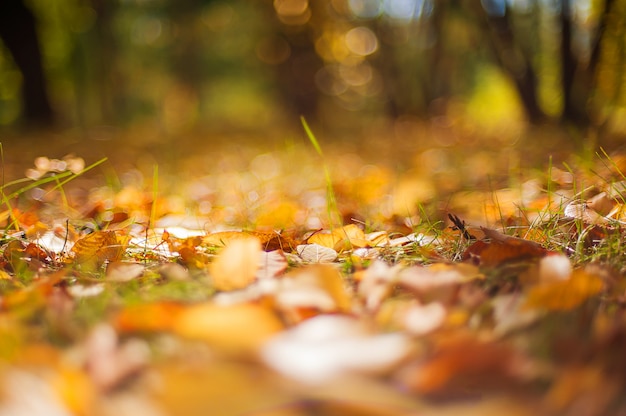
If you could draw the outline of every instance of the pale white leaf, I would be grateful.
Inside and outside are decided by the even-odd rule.
[[[315,244],[298,245],[296,249],[298,254],[305,262],[314,263],[326,263],[335,261],[338,257],[338,253],[334,249],[327,247],[314,243]]]
[[[123,262],[115,262],[108,264],[106,272],[106,280],[114,282],[127,282],[137,278],[141,276],[145,270],[145,266],[139,263]]]
[[[347,373],[376,373],[388,371],[408,355],[410,348],[409,338],[399,333],[391,333],[379,335],[370,334],[360,322],[347,316],[331,315],[320,315],[303,322],[297,326],[270,339],[261,349],[261,355],[265,363],[270,367],[286,376],[307,383],[323,383]]]
[[[406,329],[411,333],[417,335],[423,335],[431,332],[437,329],[444,323],[447,313],[445,308],[441,303],[433,302],[426,305],[415,305],[409,308],[406,312],[404,321]]]

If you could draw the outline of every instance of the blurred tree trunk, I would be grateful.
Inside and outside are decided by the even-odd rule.
[[[171,1],[167,3],[168,14],[171,18],[175,26],[175,41],[172,52],[171,61],[173,73],[177,79],[187,90],[196,92],[200,90],[204,76],[201,61],[201,49],[195,24],[197,15],[202,11],[202,5],[210,2],[203,0],[179,0],[177,1]]]
[[[589,125],[593,117],[590,113],[589,102],[595,87],[594,81],[597,76],[598,64],[600,59],[602,40],[606,32],[609,17],[613,12],[614,0],[605,0],[600,13],[600,20],[595,33],[592,37],[592,42],[588,57],[580,58],[574,52],[572,42],[574,34],[571,5],[569,1],[563,0],[560,14],[561,40],[560,48],[561,50],[563,109],[561,117],[562,122],[584,127]]]
[[[46,89],[40,47],[36,29],[36,22],[32,12],[25,6],[21,0],[1,0],[0,5],[0,35],[22,75],[22,91],[23,117],[26,122],[47,125],[53,121],[53,116]]]
[[[92,64],[87,61],[86,65],[93,65],[94,80],[97,93],[97,106],[99,110],[98,121],[103,122],[118,121],[128,116],[125,102],[122,78],[118,72],[118,47],[113,28],[114,20],[117,9],[117,2],[105,0],[91,0],[97,16],[95,23],[93,44],[89,45],[92,49],[85,54],[93,60]]]
[[[547,118],[538,101],[537,92],[538,81],[536,73],[532,65],[532,60],[521,48],[509,21],[511,12],[507,2],[503,14],[489,14],[483,7],[480,0],[472,0],[472,9],[477,16],[477,22],[481,27],[495,60],[502,69],[511,77],[521,101],[528,119],[532,123],[540,123]]]

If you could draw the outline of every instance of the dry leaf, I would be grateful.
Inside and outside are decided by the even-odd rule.
[[[468,260],[472,259],[477,263],[484,266],[491,267],[499,265],[505,262],[514,261],[531,258],[542,257],[550,252],[545,249],[539,244],[533,241],[505,235],[495,230],[482,227],[480,228],[491,241],[486,241],[480,240],[471,245],[463,254],[463,259]]]
[[[565,280],[569,279],[573,271],[573,267],[568,257],[562,254],[553,254],[542,258],[539,262],[539,281],[544,282]]]
[[[497,336],[501,336],[518,329],[526,326],[536,321],[540,316],[537,310],[524,307],[526,301],[526,297],[519,293],[499,295],[493,298],[492,302],[493,310],[493,316],[495,323],[494,332]]]
[[[202,244],[210,246],[224,247],[234,240],[239,239],[246,237],[242,231],[223,231],[212,233],[207,235],[202,238]]]
[[[94,383],[102,390],[108,391],[138,372],[147,364],[150,354],[150,350],[146,342],[137,338],[128,340],[122,343],[118,343],[117,335],[113,327],[106,324],[100,324],[91,331],[85,343],[86,369]]]
[[[409,333],[416,335],[424,335],[433,331],[442,326],[445,321],[447,314],[446,308],[440,303],[436,302],[433,302],[425,305],[413,305],[405,312],[404,321],[404,326]]]
[[[330,266],[316,265],[297,270],[287,275],[281,281],[275,296],[277,306],[285,313],[289,313],[306,309],[313,312],[320,311],[328,312],[333,311],[341,311],[348,312],[351,308],[351,300],[339,271]]]
[[[215,246],[225,246],[238,239],[250,237],[257,238],[261,245],[264,251],[282,250],[290,253],[297,244],[292,238],[276,232],[241,231],[223,231],[209,234],[202,238],[202,242],[204,245]]]
[[[106,272],[106,280],[114,282],[127,282],[137,278],[143,274],[145,266],[139,263],[129,262],[112,262],[107,265]]]
[[[338,254],[334,249],[315,243],[310,244],[302,245],[297,245],[296,250],[298,254],[305,262],[314,263],[329,263],[334,261],[338,258]]]
[[[273,335],[282,329],[282,325],[278,318],[266,308],[255,304],[239,304],[223,306],[219,306],[212,303],[204,303],[185,308],[177,319],[174,326],[174,332],[185,337],[203,340],[223,350],[236,353],[245,352],[252,352]]]
[[[259,280],[275,278],[283,274],[287,269],[288,263],[284,253],[281,249],[269,252],[262,252],[259,267],[256,276]]]
[[[115,319],[115,327],[118,331],[125,332],[157,332],[170,330],[184,308],[183,306],[177,303],[169,302],[159,302],[161,303],[139,304],[126,306],[119,312]]]
[[[338,240],[337,239],[334,234],[328,231],[321,231],[315,233],[306,240],[308,246],[313,244],[317,245],[334,250],[335,245]]]
[[[494,343],[484,343],[466,336],[444,342],[429,359],[414,366],[406,367],[401,373],[401,381],[416,393],[432,395],[441,394],[482,395],[484,388],[504,387],[512,382],[519,382],[523,375],[525,360],[513,350],[504,344]]]
[[[358,295],[364,300],[366,309],[370,311],[374,311],[378,309],[383,300],[391,293],[393,283],[400,266],[389,267],[384,261],[376,260],[363,273],[362,271],[358,289]]]
[[[106,261],[116,261],[121,259],[125,251],[127,241],[126,237],[120,236],[114,231],[96,231],[79,240],[75,243],[71,250],[74,255],[74,263],[87,268],[97,268]]]
[[[437,300],[445,302],[449,302],[455,294],[460,284],[473,280],[483,278],[477,267],[464,263],[458,264],[435,264],[429,267],[415,266],[401,270],[398,275],[398,283],[416,292],[425,300]]]
[[[226,248],[224,248],[210,266],[211,277],[214,285],[217,290],[227,291],[241,289],[255,281],[257,271],[259,267],[259,259],[261,251],[261,245],[259,239],[252,237],[241,238],[232,240]]]
[[[587,224],[596,225],[607,225],[610,221],[609,219],[601,215],[590,207],[588,205],[586,202],[570,202],[564,209],[564,216],[582,221]]]
[[[352,318],[338,315],[321,315],[305,321],[293,328],[276,336],[264,345],[261,351],[261,356],[266,364],[280,373],[297,380],[308,383],[322,383],[346,373],[378,373],[388,371],[408,355],[411,346],[407,337],[399,333],[371,335],[360,322]]]
[[[582,269],[579,269],[574,271],[570,279],[564,280],[551,281],[539,284],[529,289],[525,306],[530,308],[534,308],[557,311],[561,310],[570,310],[575,308],[591,297],[599,293],[605,288],[602,279],[589,273]]]
[[[372,246],[372,244],[367,238],[362,230],[354,224],[350,224],[343,227],[335,229],[331,232],[327,231],[318,232],[309,237],[306,241],[309,244],[316,244],[339,251],[339,252],[357,247],[365,247]]]

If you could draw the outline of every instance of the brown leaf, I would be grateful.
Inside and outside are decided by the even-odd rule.
[[[531,258],[542,257],[550,252],[545,249],[539,244],[533,241],[506,235],[491,229],[481,227],[486,237],[491,238],[490,242],[482,240],[476,242],[469,247],[463,254],[463,260],[467,260],[474,259],[477,264],[489,267],[496,266],[508,261],[513,261]]]
[[[484,388],[502,387],[521,376],[522,369],[519,365],[522,361],[520,356],[504,344],[494,343],[484,343],[467,336],[462,336],[443,342],[431,357],[424,362],[408,368],[401,373],[401,380],[412,390],[421,394],[433,395],[444,394],[470,394],[482,395]]]

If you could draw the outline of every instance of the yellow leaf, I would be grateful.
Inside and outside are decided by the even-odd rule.
[[[85,372],[77,369],[65,366],[61,369],[52,380],[52,386],[64,404],[75,414],[87,414],[93,405],[97,394],[93,385]]]
[[[182,305],[171,302],[160,302],[156,303],[152,303],[131,305],[127,306],[120,310],[114,321],[116,329],[121,332],[153,332],[166,331],[171,329],[183,309]]]
[[[561,281],[553,281],[545,283],[532,287],[529,291],[525,307],[561,311],[574,309],[589,298],[601,292],[604,286],[602,280],[598,277],[579,269],[574,272],[569,280]]]
[[[353,224],[349,224],[341,228],[334,230],[333,233],[339,243],[336,243],[335,250],[340,251],[343,249],[349,249],[353,247],[366,247],[370,245],[370,243],[367,239],[364,233],[357,225]]]
[[[331,232],[320,232],[312,235],[307,241],[308,244],[318,244],[339,251],[348,250],[354,247],[366,247],[371,245],[364,233],[359,227],[354,224],[350,224],[340,228],[335,229]]]
[[[221,252],[210,266],[210,271],[214,285],[217,290],[227,291],[241,289],[247,286],[253,282],[260,263],[261,247],[261,243],[257,238],[251,237],[245,237],[234,240]]]
[[[224,350],[237,353],[253,351],[269,338],[282,329],[282,325],[277,317],[267,309],[255,304],[240,304],[221,306],[209,303],[203,303],[186,308],[179,316],[174,326],[174,331],[180,335],[189,338],[202,340]]]
[[[318,266],[320,267],[315,267],[320,285],[333,299],[340,310],[345,311],[349,311],[351,306],[351,299],[346,290],[341,274],[336,268],[329,266]]]
[[[95,231],[75,243],[72,249],[74,256],[74,262],[84,267],[93,268],[98,267],[106,261],[119,261],[124,254],[128,238],[124,236],[118,236],[115,231]]]
[[[307,244],[317,244],[329,248],[334,249],[337,240],[334,234],[327,232],[317,232],[307,239]]]
[[[212,233],[203,237],[202,241],[205,245],[222,247],[227,245],[234,240],[243,238],[246,235],[240,231],[223,231],[219,232]]]

